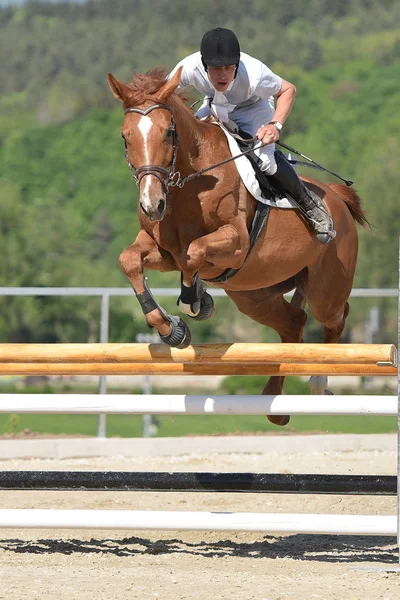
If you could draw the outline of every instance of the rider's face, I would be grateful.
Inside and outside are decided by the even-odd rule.
[[[208,76],[211,82],[217,91],[221,92],[226,91],[230,84],[233,80],[235,75],[236,65],[229,65],[231,66],[216,67],[208,66]]]

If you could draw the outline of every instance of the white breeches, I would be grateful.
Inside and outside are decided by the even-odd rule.
[[[258,129],[263,125],[268,124],[274,113],[274,109],[267,100],[261,99],[253,105],[235,109],[229,114],[230,119],[236,123],[240,129],[254,137]],[[260,158],[261,164],[261,169],[269,175],[273,175],[276,171],[277,167],[274,155],[275,149],[275,143],[264,146],[260,149],[257,149],[253,152]]]

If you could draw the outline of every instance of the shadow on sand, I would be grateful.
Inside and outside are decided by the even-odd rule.
[[[264,536],[262,540],[247,542],[236,541],[228,539],[216,541],[200,541],[196,542],[175,538],[171,539],[151,540],[144,537],[129,537],[82,540],[78,539],[39,539],[35,540],[5,539],[0,540],[0,548],[7,552],[37,554],[41,555],[58,554],[71,555],[75,553],[111,554],[121,557],[149,554],[157,555],[182,554],[211,558],[220,557],[230,557],[284,559],[339,563],[384,563],[391,564],[398,563],[399,558],[396,538],[373,536],[345,536],[296,534],[287,536]]]

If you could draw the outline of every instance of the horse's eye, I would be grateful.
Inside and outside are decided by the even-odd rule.
[[[171,128],[170,130],[169,128],[166,132],[166,137],[171,137],[173,134],[174,130]]]

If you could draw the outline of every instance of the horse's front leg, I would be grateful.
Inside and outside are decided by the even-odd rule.
[[[196,274],[187,286],[185,282],[183,272],[181,275],[181,293],[178,299],[178,305],[181,311],[192,319],[200,321],[206,320],[214,316],[216,311],[213,298],[204,288],[199,276]]]
[[[188,247],[181,255],[181,266],[183,273],[183,280],[185,285],[189,285],[193,277],[201,268],[206,262],[222,269],[231,268],[240,268],[245,260],[249,245],[249,237],[244,225],[238,228],[231,224],[225,224],[215,231],[192,241]]]
[[[205,262],[213,264],[222,268],[238,268],[242,264],[247,252],[246,240],[248,235],[244,235],[244,243],[237,229],[231,225],[224,225],[216,231],[193,241],[182,254],[180,265],[182,269],[181,282],[181,293],[177,303],[181,311],[196,320],[205,320],[215,315],[215,308],[213,298],[204,288],[198,275],[198,271]]]
[[[122,270],[129,280],[143,311],[147,324],[157,330],[162,340],[170,346],[184,348],[190,344],[191,338],[190,332],[185,323],[179,317],[167,314],[165,310],[157,303],[146,282],[144,275],[144,269],[156,270],[162,272],[178,270],[170,254],[161,249],[146,231],[141,230],[134,243],[125,249],[118,258]]]

